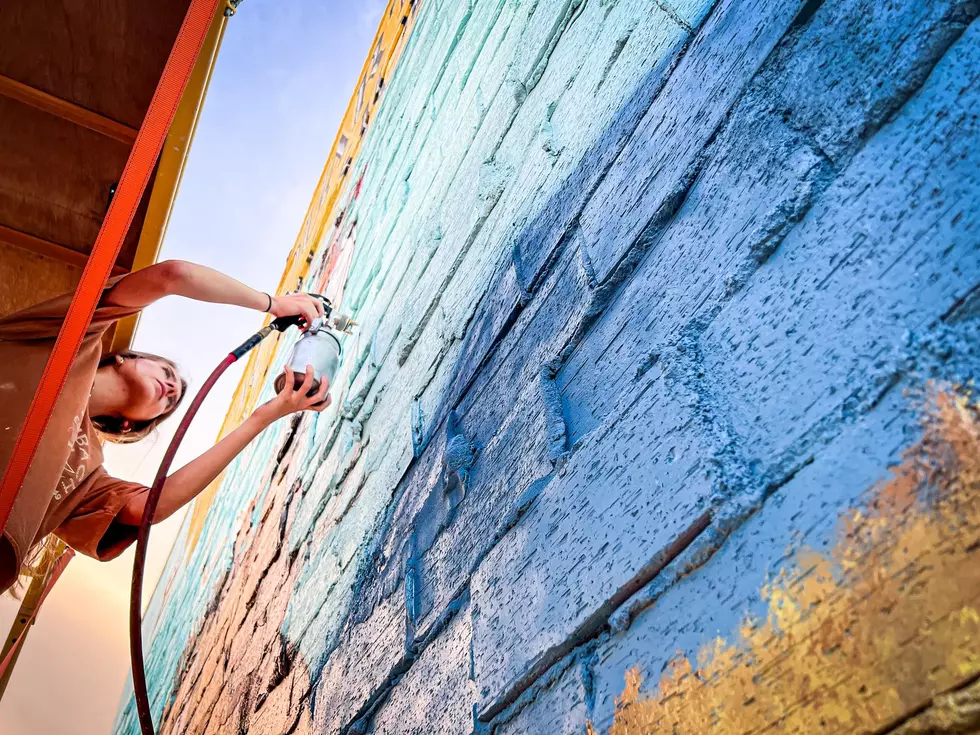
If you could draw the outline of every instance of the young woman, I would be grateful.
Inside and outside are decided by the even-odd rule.
[[[29,573],[32,556],[51,532],[78,551],[101,560],[112,560],[136,539],[148,487],[109,476],[102,466],[101,440],[126,443],[142,439],[175,410],[184,397],[186,385],[173,361],[139,352],[102,353],[102,336],[116,320],[133,314],[166,295],[178,295],[201,301],[236,305],[279,316],[301,315],[307,324],[323,314],[322,303],[306,294],[271,297],[207,267],[179,261],[168,261],[110,281],[102,297],[0,540],[0,592],[11,588],[21,571]],[[68,294],[0,319],[0,469],[7,466],[14,444],[71,299]],[[304,384],[296,389],[290,375],[284,391],[257,409],[248,419],[209,450],[167,478],[153,521],[162,521],[200,493],[254,437],[277,419],[301,410],[321,411],[329,404],[326,380],[316,395],[306,396],[313,382],[312,368],[308,368]]]

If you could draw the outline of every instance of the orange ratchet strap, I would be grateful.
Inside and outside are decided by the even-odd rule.
[[[10,461],[0,481],[0,532],[5,527],[19,490],[26,476],[94,313],[96,307],[149,180],[180,101],[217,9],[219,0],[192,0],[128,159],[119,184],[90,255],[31,404],[29,412],[19,432]]]

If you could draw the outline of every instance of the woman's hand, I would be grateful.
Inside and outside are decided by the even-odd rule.
[[[330,405],[329,384],[325,378],[321,381],[318,391],[311,396],[307,396],[314,384],[314,371],[312,366],[307,366],[304,379],[297,389],[295,375],[288,365],[285,368],[285,383],[283,389],[277,396],[258,408],[255,413],[260,414],[270,423],[290,414],[305,410],[320,412]]]
[[[284,296],[278,296],[272,297],[272,304],[270,312],[274,317],[300,316],[305,320],[304,331],[308,328],[316,318],[324,316],[324,307],[321,300],[305,293],[297,293]]]
[[[154,524],[164,520],[203,491],[252,440],[274,421],[297,411],[308,410],[320,412],[330,404],[328,383],[324,380],[314,396],[306,397],[314,382],[313,368],[308,366],[301,387],[295,387],[294,374],[286,367],[286,383],[282,392],[273,399],[261,406],[239,426],[219,441],[215,446],[168,477],[164,485],[154,517]],[[117,517],[124,524],[138,526],[142,519],[147,493],[140,493],[132,498]]]

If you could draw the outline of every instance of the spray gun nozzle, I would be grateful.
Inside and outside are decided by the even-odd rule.
[[[349,315],[336,312],[330,315],[329,326],[336,330],[348,334],[352,334],[351,329],[358,324]]]

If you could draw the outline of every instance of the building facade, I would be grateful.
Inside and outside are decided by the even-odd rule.
[[[974,384],[980,363],[980,5],[969,0],[426,0],[390,6],[404,34],[356,151],[335,153],[286,270],[284,285],[327,293],[361,324],[349,338],[329,411],[281,422],[253,443],[186,523],[145,618],[148,674],[156,719],[163,733],[693,733],[965,733],[980,725],[980,416]],[[254,358],[229,417],[268,395],[294,335]],[[137,733],[132,702],[126,697],[115,732]],[[363,77],[353,101],[373,96]]]

